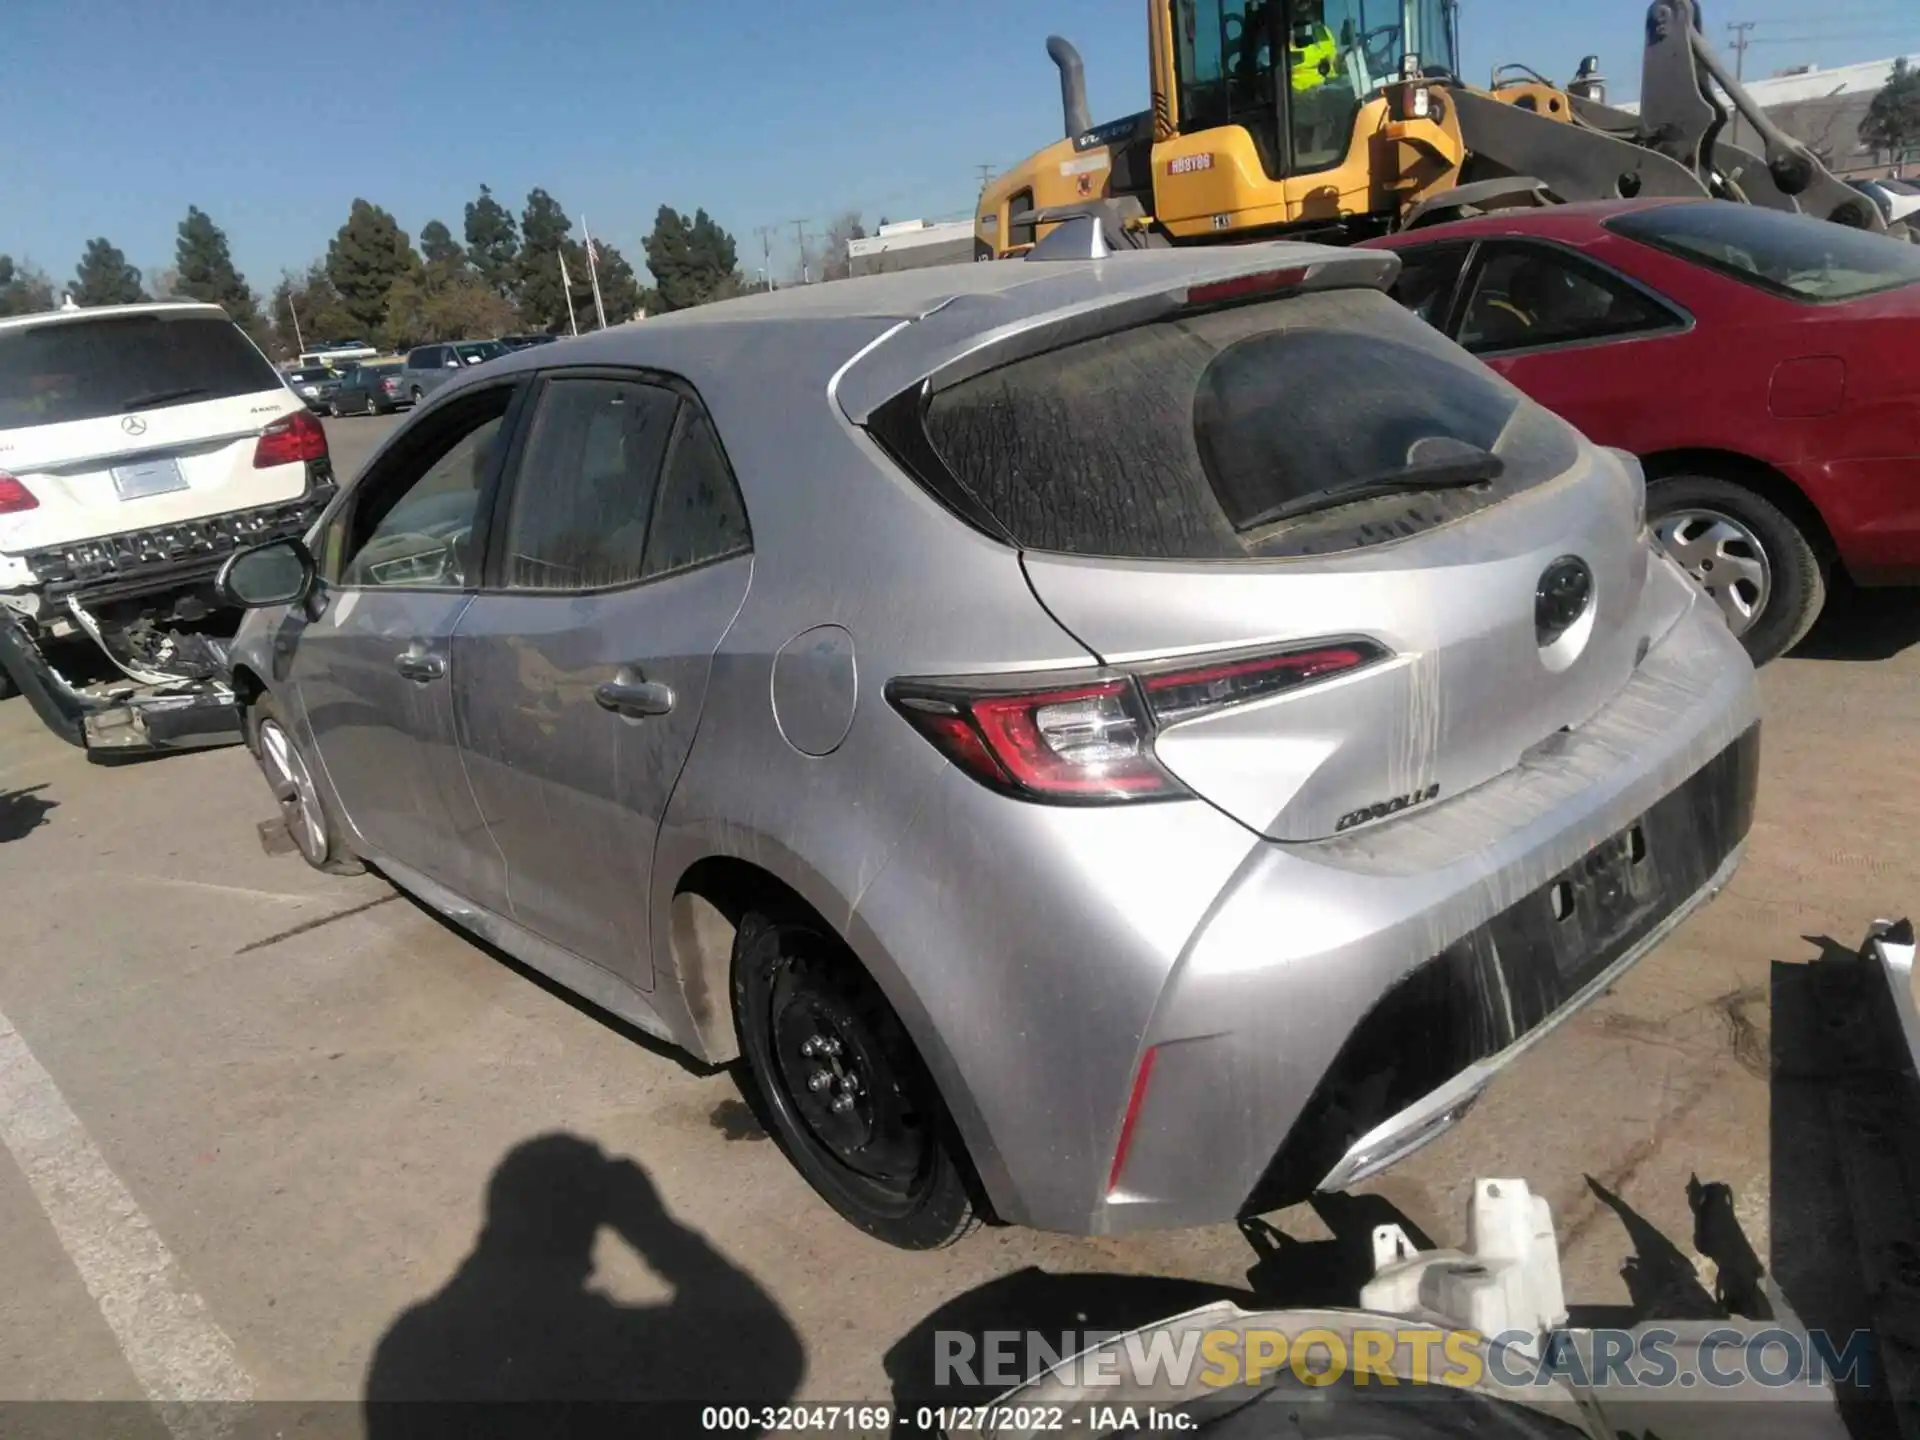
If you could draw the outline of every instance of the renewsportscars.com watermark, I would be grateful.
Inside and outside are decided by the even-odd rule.
[[[1553,1331],[1545,1338],[1519,1330],[1486,1337],[1470,1331],[1408,1326],[1289,1332],[1262,1328],[1200,1329],[1124,1334],[1089,1332],[937,1331],[934,1336],[936,1385],[1008,1388],[1056,1367],[1066,1382],[1092,1389],[1121,1385],[1225,1388],[1280,1380],[1285,1374],[1306,1385],[1453,1386],[1622,1386],[1653,1391],[1687,1392],[1696,1399],[1739,1389],[1773,1394],[1790,1387],[1871,1389],[1876,1371],[1871,1331],[1856,1331],[1841,1337],[1820,1330],[1719,1328],[1682,1332],[1659,1327]]]

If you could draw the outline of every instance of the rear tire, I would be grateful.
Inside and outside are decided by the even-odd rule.
[[[1705,475],[1676,475],[1652,482],[1648,488],[1648,519],[1662,545],[1717,604],[1756,666],[1763,665],[1795,646],[1818,619],[1827,593],[1827,567],[1799,523],[1757,492],[1733,480]]]
[[[982,1217],[950,1116],[911,1040],[878,986],[838,940],[807,924],[777,924],[756,913],[742,918],[735,942],[732,989],[740,1044],[764,1119],[803,1178],[845,1218],[862,1230],[901,1249],[924,1250],[950,1246],[977,1228]]]
[[[271,695],[262,694],[248,710],[247,739],[274,795],[283,820],[302,857],[315,868],[338,876],[364,873],[364,864],[345,846],[345,826],[329,798],[314,781],[311,768],[286,722],[280,717]]]
[[[0,668],[0,700],[10,699],[19,694],[19,690],[6,670]]]

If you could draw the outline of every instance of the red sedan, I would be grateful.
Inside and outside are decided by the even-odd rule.
[[[1861,586],[1920,583],[1920,247],[1798,215],[1716,201],[1642,201],[1510,211],[1366,242],[1403,256],[1398,298],[1599,443],[1639,455],[1649,479],[1649,516],[1662,545],[1715,599],[1757,664],[1796,644],[1817,617],[1836,569]]]

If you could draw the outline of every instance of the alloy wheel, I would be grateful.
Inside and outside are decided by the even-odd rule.
[[[327,858],[329,841],[327,822],[310,771],[296,746],[277,719],[269,718],[261,721],[258,736],[262,765],[288,831],[305,858],[317,867]]]
[[[1654,524],[1655,535],[1664,550],[1719,606],[1731,631],[1738,637],[1751,628],[1765,610],[1773,591],[1771,568],[1765,548],[1750,528],[1724,511],[1691,506],[1662,515]]]

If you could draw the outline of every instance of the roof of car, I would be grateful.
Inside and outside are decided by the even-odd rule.
[[[833,375],[843,409],[854,418],[997,332],[1021,329],[1051,317],[1209,282],[1298,265],[1343,262],[1353,267],[1355,283],[1386,286],[1397,273],[1397,264],[1383,266],[1366,252],[1276,241],[1234,246],[1120,252],[1102,259],[960,263],[776,290],[639,320],[547,346],[512,351],[471,374],[497,375],[570,363],[646,366],[683,375],[704,391],[708,386],[753,385],[754,372],[816,372],[823,388]]]
[[[1467,239],[1477,235],[1523,233],[1566,236],[1590,234],[1609,219],[1619,215],[1680,204],[1731,203],[1710,201],[1703,197],[1652,197],[1632,200],[1594,201],[1536,207],[1504,209],[1478,216],[1378,237],[1362,242],[1362,247],[1391,249],[1409,245],[1434,243],[1449,239]]]
[[[73,323],[89,320],[150,313],[178,314],[198,312],[222,318],[229,318],[221,307],[210,303],[186,301],[157,301],[132,304],[89,306],[68,310],[59,309],[0,318],[0,330],[17,330],[55,323]]]

